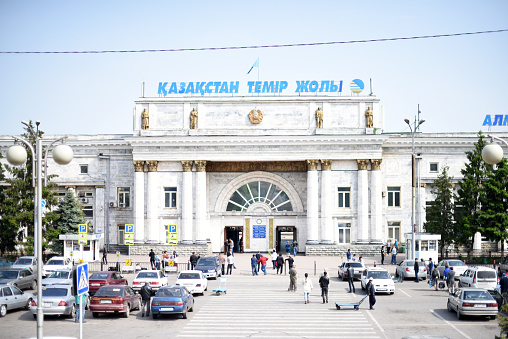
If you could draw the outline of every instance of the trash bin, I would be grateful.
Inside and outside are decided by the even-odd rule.
[[[483,264],[487,264],[487,259],[486,255],[482,255],[482,262]]]
[[[405,253],[406,251],[405,246],[402,246],[401,249],[401,253]]]

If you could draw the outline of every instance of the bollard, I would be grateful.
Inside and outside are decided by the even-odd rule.
[[[316,261],[314,261],[314,273],[315,277],[317,273],[316,270]]]

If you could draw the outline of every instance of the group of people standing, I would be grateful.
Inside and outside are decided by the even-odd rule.
[[[294,259],[288,252],[288,257],[284,258],[281,253],[277,253],[274,248],[270,254],[273,267],[271,268],[277,270],[276,274],[282,274],[284,265],[287,261],[290,271],[294,264]],[[264,256],[258,250],[258,253],[253,255],[251,259],[251,263],[252,275],[258,275],[258,272],[263,271],[265,276],[267,274],[266,267],[269,258]]]
[[[152,248],[149,253],[150,266],[153,271],[153,269],[160,270],[164,270],[164,267],[167,266],[170,260],[175,260],[178,256],[178,255],[175,250],[171,255],[166,251],[163,251],[160,257],[157,253],[156,255]]]

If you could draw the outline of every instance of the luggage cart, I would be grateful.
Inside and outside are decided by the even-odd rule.
[[[340,308],[346,306],[353,307],[355,311],[356,310],[359,310],[360,305],[368,296],[368,294],[366,294],[359,302],[347,303],[341,303],[335,302],[337,310],[338,310],[342,309]]]
[[[221,277],[219,282],[219,286],[218,288],[213,290],[217,295],[219,295],[223,292],[225,294],[227,294],[226,284],[227,282],[227,277]]]

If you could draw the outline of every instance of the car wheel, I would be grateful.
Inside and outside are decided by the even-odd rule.
[[[182,317],[183,319],[187,319],[187,312],[186,311],[182,313]]]
[[[204,290],[205,291],[207,291],[207,285]]]
[[[158,314],[152,313],[152,317],[153,319],[157,319],[158,318]]]
[[[73,306],[69,315],[67,316],[70,318],[75,318],[76,316],[76,305],[73,305]]]
[[[462,287],[462,284],[460,280],[458,282],[458,286],[459,288]]]
[[[495,315],[491,315],[490,318],[492,320],[494,320],[498,317]]]
[[[461,320],[461,315],[459,310],[457,307],[457,320]]]
[[[193,312],[194,301],[189,310],[189,312]]]
[[[0,308],[0,317],[4,317],[7,313],[7,306],[5,305],[1,305]]]
[[[452,308],[450,303],[448,300],[447,304],[447,308],[449,312],[452,312]]]
[[[25,304],[25,308],[26,310],[30,310],[32,300],[30,297],[27,301],[26,306]]]
[[[364,290],[365,290],[365,288],[362,282],[361,285],[361,289]]]
[[[33,280],[32,285],[31,283],[31,288],[32,290],[36,290],[37,288],[37,280]]]
[[[36,320],[37,319],[37,315],[35,314],[33,314],[33,318]]]
[[[92,312],[93,319],[94,318],[98,318],[99,317],[99,313],[97,312]]]
[[[126,312],[125,311],[122,315],[123,318],[128,318],[130,313],[130,306],[128,303],[127,307]]]

